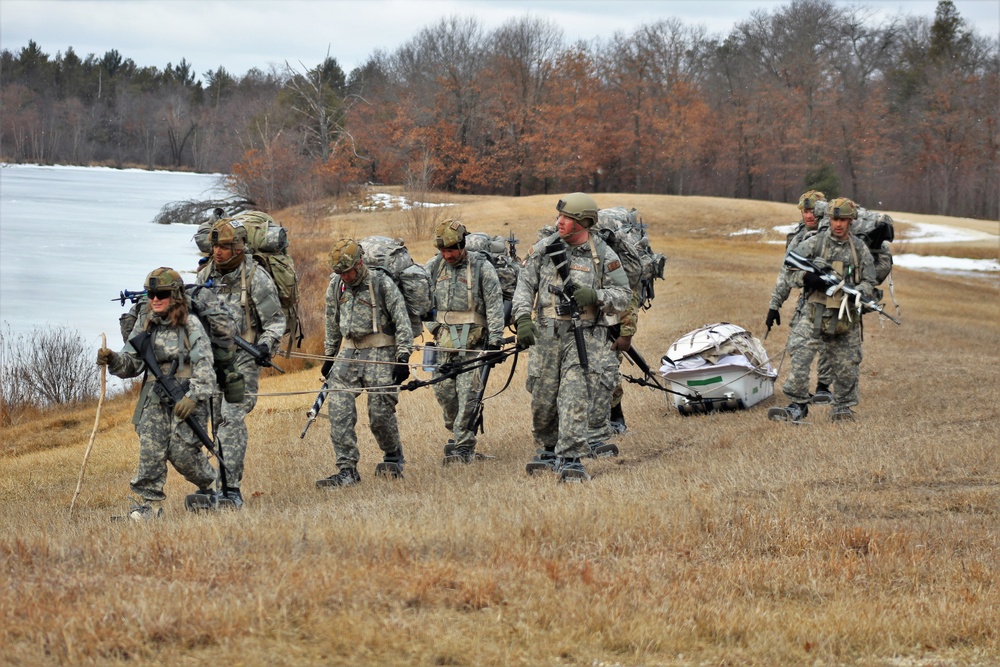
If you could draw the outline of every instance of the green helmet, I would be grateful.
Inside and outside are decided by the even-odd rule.
[[[800,196],[798,207],[801,210],[811,210],[815,209],[817,202],[826,200],[824,193],[815,190],[811,190]]]
[[[465,238],[467,234],[467,230],[461,222],[454,220],[445,220],[436,227],[434,240],[435,246],[439,249],[450,248],[454,247],[460,249],[465,247]]]
[[[221,219],[214,223],[210,235],[210,241],[213,246],[217,245],[222,246],[232,246],[233,250],[238,252],[243,250],[248,237],[247,230],[241,221],[236,219]]]
[[[360,262],[363,252],[362,246],[357,242],[352,239],[342,239],[336,243],[330,254],[330,265],[331,269],[334,273],[341,274],[351,270]]]
[[[161,267],[154,270],[147,275],[144,284],[144,288],[148,294],[156,292],[170,291],[172,299],[177,300],[181,299],[184,288],[184,283],[179,273],[173,269],[168,267]]]
[[[827,216],[832,219],[857,219],[857,204],[848,198],[838,198],[829,202],[827,209]]]
[[[580,192],[570,194],[559,200],[556,207],[558,212],[576,221],[585,228],[589,228],[597,222],[598,218],[598,207],[594,199],[590,195]]]

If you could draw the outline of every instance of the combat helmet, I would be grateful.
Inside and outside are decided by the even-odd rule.
[[[330,254],[330,266],[332,271],[338,274],[342,274],[356,267],[361,260],[363,252],[362,246],[356,241],[352,239],[342,239],[336,243]]]
[[[173,269],[168,267],[160,267],[150,272],[145,279],[144,286],[147,295],[169,291],[173,301],[181,301],[184,288],[184,283],[179,273]]]
[[[556,208],[562,214],[576,221],[585,228],[589,228],[598,222],[598,213],[599,209],[594,199],[585,193],[581,192],[576,192],[567,195],[558,202]]]
[[[234,252],[243,252],[248,236],[247,229],[240,220],[236,219],[225,218],[214,223],[210,234],[210,241],[213,246],[217,245],[222,246],[231,246]]]
[[[841,197],[833,200],[828,203],[827,210],[827,216],[833,219],[837,218],[844,219],[856,219],[858,210],[856,203],[849,199]]]
[[[818,202],[826,200],[824,193],[816,190],[811,190],[801,195],[798,204],[799,210],[814,210]]]
[[[467,230],[463,224],[456,220],[446,220],[437,225],[434,238],[435,246],[439,249],[450,248],[465,249],[465,238],[467,234]]]

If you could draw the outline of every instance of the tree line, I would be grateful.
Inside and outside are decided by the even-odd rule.
[[[939,0],[934,17],[900,17],[878,20],[869,8],[839,6],[828,0],[794,0],[773,11],[757,10],[723,37],[669,18],[605,37],[582,40],[548,20],[525,15],[488,31],[473,17],[450,17],[424,28],[393,52],[376,51],[347,76],[331,55],[315,67],[288,65],[234,75],[219,67],[198,78],[187,60],[163,68],[139,66],[115,50],[81,59],[70,47],[51,58],[33,41],[18,52],[0,52],[0,150],[5,160],[50,163],[137,165],[227,172],[235,192],[271,209],[349,190],[367,182],[399,183],[460,193],[522,195],[579,190],[715,196],[791,201],[810,186],[853,198],[866,207],[985,218],[1000,218],[1000,50],[997,38],[978,35],[958,13],[951,0]]]

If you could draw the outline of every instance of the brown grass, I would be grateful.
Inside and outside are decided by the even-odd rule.
[[[359,400],[362,485],[337,492],[318,493],[312,482],[334,471],[327,421],[319,419],[303,442],[298,438],[312,394],[262,397],[250,420],[251,440],[244,491],[250,503],[240,514],[195,517],[182,510],[188,485],[171,470],[165,520],[150,526],[110,523],[109,515],[122,513],[138,447],[130,422],[134,396],[108,402],[72,523],[67,512],[93,419],[91,406],[3,431],[0,453],[0,664],[181,664],[620,665],[741,664],[988,665],[1000,662],[1000,474],[998,470],[998,322],[996,281],[896,270],[896,290],[903,309],[903,327],[866,320],[860,422],[834,427],[821,407],[799,428],[768,423],[763,405],[744,412],[683,418],[665,395],[627,384],[624,408],[630,425],[619,459],[591,462],[591,484],[561,487],[553,477],[529,478],[522,469],[532,452],[522,358],[510,389],[488,403],[482,448],[497,459],[460,468],[439,465],[445,435],[431,390],[404,393],[398,412],[408,464],[404,482],[377,481],[370,472],[379,459]],[[768,229],[795,219],[793,206],[692,198],[600,195],[599,204],[637,206],[669,263],[653,309],[643,315],[636,344],[652,364],[677,336],[705,323],[730,320],[763,335],[762,322],[782,247],[727,233],[747,227]],[[472,229],[505,234],[511,227],[527,246],[539,226],[552,221],[555,196],[518,199],[455,197],[458,214]],[[290,213],[297,248],[321,261],[338,235],[392,232],[393,215],[331,214],[309,228]],[[280,376],[266,372],[262,393],[311,392],[319,387],[315,369]],[[787,333],[787,319],[765,342],[778,362]],[[310,308],[322,308],[315,277],[308,284]],[[431,255],[425,239],[410,247],[420,261]],[[508,361],[490,381],[498,389],[511,366]]]

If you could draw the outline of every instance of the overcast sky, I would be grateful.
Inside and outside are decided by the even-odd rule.
[[[81,58],[115,49],[141,66],[165,67],[186,58],[198,76],[222,66],[231,74],[241,76],[253,67],[268,71],[270,64],[313,67],[323,61],[328,51],[348,74],[378,48],[390,53],[426,27],[450,16],[474,16],[486,30],[498,27],[509,19],[528,15],[551,19],[563,29],[567,43],[612,35],[616,30],[630,34],[638,26],[674,16],[689,26],[703,26],[712,34],[724,34],[756,9],[772,11],[792,0],[266,0],[0,0],[0,47],[17,52],[32,39],[51,57],[71,46]],[[960,15],[982,35],[1000,36],[1000,0],[953,0]],[[858,0],[861,4],[884,16],[904,14],[933,18],[937,0]]]

